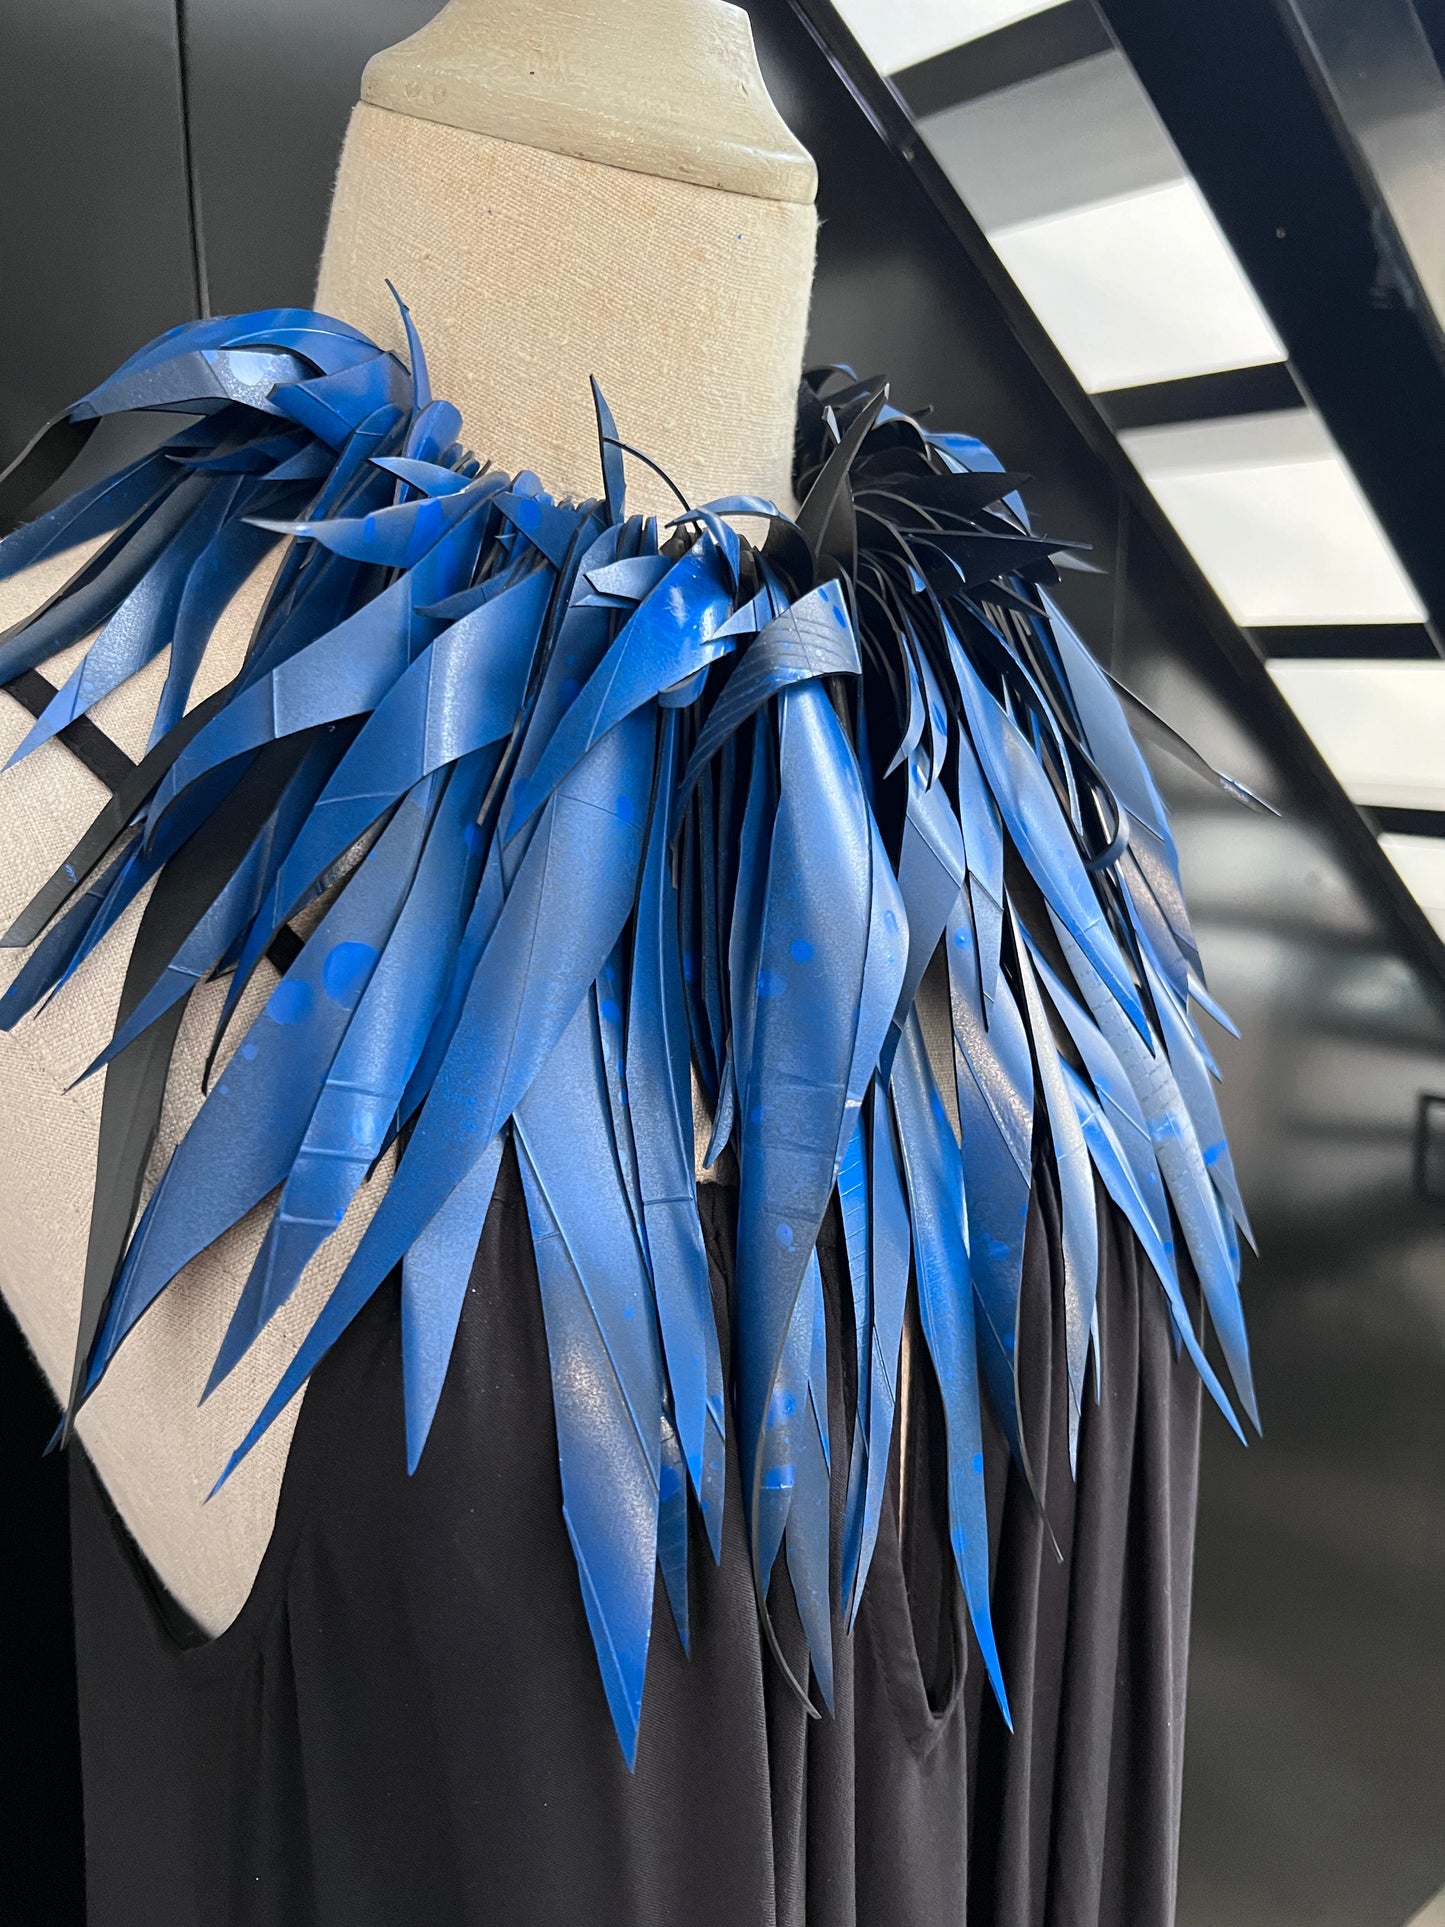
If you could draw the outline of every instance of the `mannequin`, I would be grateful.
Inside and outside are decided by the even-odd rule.
[[[428,29],[372,61],[346,138],[316,303],[400,350],[402,329],[385,281],[402,291],[429,347],[434,388],[462,408],[469,442],[504,469],[532,466],[555,492],[596,493],[597,455],[587,376],[599,378],[625,439],[647,449],[693,501],[746,489],[785,503],[815,235],[813,163],[786,130],[761,84],[745,14],[719,0],[453,0]],[[381,1171],[240,1367],[202,1407],[196,1403],[261,1235],[249,1221],[205,1253],[142,1322],[78,1422],[81,1439],[114,1504],[163,1584],[207,1633],[225,1628],[246,1600],[271,1533],[296,1407],[209,1505],[205,1499],[217,1472],[336,1279],[386,1184]],[[0,1287],[58,1396],[69,1382],[100,1114],[101,1078],[68,1089],[110,1034],[137,916],[134,912],[79,972],[51,1012],[0,1041]],[[0,827],[0,913],[8,920],[41,882],[51,853],[82,830],[106,794],[63,745],[50,743],[5,776],[12,804]],[[199,1106],[199,1072],[224,987],[213,984],[193,1000],[177,1051],[153,1174]],[[95,708],[95,723],[131,757],[142,753],[165,664],[160,660]],[[275,559],[249,581],[216,629],[194,700],[225,683],[241,656]],[[0,586],[0,628],[22,619],[76,568],[81,549]],[[0,696],[0,753],[10,754],[30,724],[19,703]],[[662,511],[672,498],[660,480],[634,466],[633,505]],[[237,1018],[248,1023],[276,980],[264,965]],[[22,959],[5,952],[4,982]]]

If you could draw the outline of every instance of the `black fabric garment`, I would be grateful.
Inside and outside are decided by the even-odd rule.
[[[606,1710],[562,1518],[544,1336],[525,1210],[510,1156],[478,1252],[451,1372],[419,1472],[405,1476],[396,1293],[381,1292],[314,1377],[292,1445],[275,1532],[248,1603],[227,1633],[204,1642],[157,1589],[79,1451],[73,1456],[73,1539],[91,1927],[959,1927],[1167,1927],[1172,1911],[1199,1396],[1193,1369],[1176,1361],[1162,1296],[1112,1212],[1100,1246],[1104,1400],[1084,1412],[1077,1488],[1069,1478],[1063,1431],[1057,1203],[1041,1182],[1027,1246],[1021,1381],[1061,1563],[997,1437],[987,1441],[995,1517],[996,1609],[1017,1734],[1007,1737],[971,1663],[929,1432],[941,1421],[921,1346],[914,1346],[906,1466],[898,1462],[856,1633],[837,1633],[836,1717],[810,1720],[763,1647],[730,1462],[725,1560],[715,1569],[699,1530],[692,1541],[692,1659],[684,1659],[660,1585],[636,1771],[628,1775]],[[846,1285],[831,1227],[819,1246],[831,1319],[835,1515],[843,1496],[850,1387]],[[712,1185],[701,1203],[721,1312],[731,1276],[733,1194]],[[778,1635],[796,1670],[803,1641],[785,1581],[774,1583]],[[904,1544],[895,1525],[900,1469],[904,1494]]]

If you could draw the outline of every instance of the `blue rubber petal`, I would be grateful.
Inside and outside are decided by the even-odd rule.
[[[589,511],[577,506],[557,504],[544,494],[524,493],[520,486],[523,477],[516,477],[510,490],[498,494],[494,499],[499,510],[544,557],[559,569],[563,566],[580,525],[591,518]]]
[[[754,723],[750,773],[738,848],[738,873],[729,932],[728,974],[735,1099],[740,1118],[747,1121],[752,1101],[748,1087],[753,1058],[753,1035],[757,1000],[762,928],[768,881],[768,858],[777,806],[776,745],[771,715],[764,711]]]
[[[638,604],[645,600],[677,566],[675,559],[659,554],[645,554],[583,570],[584,579],[597,594],[624,602]]]
[[[679,1440],[715,1558],[720,1558],[725,1476],[726,1408],[719,1341],[695,1188],[690,1060],[681,968],[678,901],[667,845],[667,810],[676,776],[679,717],[672,711],[664,720],[660,762],[636,916],[627,1035],[627,1086],[647,1246]]]
[[[1069,1446],[1071,1468],[1076,1462],[1078,1426],[1083,1404],[1085,1376],[1098,1286],[1098,1226],[1096,1197],[1090,1159],[1029,953],[1014,919],[1015,947],[1024,1016],[1032,1042],[1038,1080],[1048,1117],[1059,1189],[1062,1229],[1066,1367],[1070,1389]]]
[[[368,360],[318,379],[276,387],[269,397],[269,407],[307,429],[330,446],[341,448],[350,434],[377,411],[387,406],[411,408],[410,379],[401,364],[391,355],[378,353]]]
[[[1172,1224],[1167,1196],[1144,1113],[1116,1053],[1094,1021],[1064,985],[1028,938],[1035,968],[1082,1061],[1115,1142],[1128,1167],[1135,1190],[1148,1213],[1155,1244],[1172,1268],[1175,1264]]]
[[[813,1331],[810,1260],[803,1266],[804,1282],[792,1305],[777,1360],[760,1443],[761,1472],[752,1508],[751,1531],[758,1596],[766,1600],[778,1555],[782,1548],[798,1477],[800,1457],[808,1450],[807,1430],[812,1424],[808,1383]],[[806,1694],[806,1683],[797,1681],[784,1662],[784,1673]]]
[[[1229,1015],[1209,993],[1202,981],[1191,973],[1188,986],[1189,997],[1201,1007],[1231,1037],[1238,1040],[1241,1034],[1237,1026]]]
[[[1033,1489],[1037,1488],[1019,1413],[1017,1337],[1027,1218],[1032,1186],[1034,1075],[1028,1035],[1007,979],[997,978],[992,1006],[986,1009],[981,999],[975,937],[968,898],[961,892],[948,925],[947,955],[956,1093],[962,1133],[962,1164],[969,1257],[980,1315],[980,1351],[992,1403],[1013,1453]]]
[[[305,358],[321,373],[330,374],[372,359],[379,351],[374,343],[360,331],[334,318],[304,310],[273,311],[286,318],[250,325],[252,317],[235,317],[236,325],[227,337],[227,345],[233,348],[265,346],[289,351]]]
[[[543,568],[515,582],[504,576],[494,601],[446,629],[393,686],[364,725],[282,867],[267,914],[259,919],[236,970],[242,985],[279,929],[336,861],[400,796],[427,772],[511,732],[537,644],[539,624],[547,602],[551,572]]]
[[[639,1238],[646,1254],[643,1208],[629,1105],[629,1094],[627,1078],[625,1005],[629,994],[623,946],[620,941],[609,955],[594,986],[595,1014],[604,1062],[606,1095],[613,1128],[613,1149]]]
[[[1242,1444],[1247,1444],[1246,1436],[1218,1379],[1201,1347],[1179,1285],[1173,1247],[1160,1240],[1149,1210],[1135,1184],[1132,1169],[1101,1103],[1083,1079],[1066,1063],[1061,1067],[1077,1108],[1080,1124],[1092,1159],[1109,1194],[1130,1223],[1165,1292],[1175,1330],[1211,1396]]]
[[[448,969],[468,906],[462,895],[470,871],[468,834],[480,805],[484,767],[475,756],[453,772],[426,777],[408,804],[433,817],[408,895],[330,1067],[298,1153],[222,1343],[207,1388],[208,1393],[234,1367],[272,1315],[289,1298],[310,1259],[340,1222],[381,1151],[445,990]]]
[[[112,534],[154,504],[182,478],[164,448],[129,465],[60,502],[56,507],[15,529],[0,542],[0,580],[8,579],[23,569],[95,537]]]
[[[1041,598],[1049,617],[1049,626],[1091,755],[1120,805],[1154,833],[1178,878],[1178,858],[1158,790],[1107,675],[1054,602],[1045,594]]]
[[[34,613],[0,637],[0,684],[51,659],[108,620],[159,560],[215,486],[208,478],[187,475],[145,514],[126,527],[85,564],[67,584]]]
[[[290,915],[309,888],[393,802],[429,772],[508,735],[514,728],[554,578],[546,568],[533,570],[474,613],[451,625],[402,673],[378,703],[338,767],[287,860],[278,883],[274,929]]]
[[[869,899],[864,970],[855,1009],[848,1014],[853,1043],[845,1105],[835,1160],[835,1176],[876,1070],[899,1004],[908,968],[912,931],[901,893],[861,781],[861,773],[850,749],[842,764],[849,779],[849,807],[862,807],[868,856]],[[796,943],[790,952],[795,963],[803,961]]]
[[[408,1472],[414,1474],[427,1441],[448,1369],[475,1257],[491,1202],[505,1142],[499,1134],[418,1237],[403,1259],[401,1297],[402,1356]]]
[[[898,1368],[910,1270],[911,1226],[893,1115],[886,1091],[880,1085],[875,1091],[869,1119],[870,1233],[869,1274],[872,1291],[868,1404],[857,1420],[867,1428],[867,1483],[857,1541],[846,1545],[842,1589],[850,1630],[856,1621],[876,1542],[885,1495],[897,1397]]]
[[[898,883],[908,923],[908,962],[898,999],[897,1017],[900,1024],[912,1006],[916,992],[964,885],[967,869],[964,841],[957,818],[941,784],[927,785],[921,756],[915,753],[909,760],[907,798],[898,869]]]
[[[949,634],[950,653],[975,750],[1014,843],[1048,903],[1084,949],[1143,1040],[1151,1035],[1143,1005],[1115,936],[1105,920],[1092,879],[1087,872],[1050,781],[1028,739],[985,686],[955,638]]]
[[[810,1336],[805,1408],[793,1430],[795,1445],[795,1476],[786,1527],[787,1567],[819,1692],[830,1713],[834,1710],[834,1677],[830,1591],[830,1448],[828,1417],[826,1324],[821,1273],[815,1251],[810,1257],[798,1311],[807,1321]]]
[[[157,979],[84,1074],[88,1077],[106,1065],[166,1011],[222,965],[237,940],[251,923],[271,881],[279,851],[284,850],[313,805],[330,764],[330,747],[325,741],[315,742],[284,793],[259,829],[247,853]]]
[[[553,609],[553,628],[548,635],[542,675],[526,721],[526,732],[518,755],[514,780],[525,782],[537,766],[559,724],[604,657],[615,633],[615,618],[610,610],[584,607],[571,597],[577,581],[587,570],[626,554],[637,532],[636,525],[611,526],[594,535],[590,522],[580,524],[571,550],[563,557]],[[530,560],[530,547],[521,545]]]
[[[618,441],[615,420],[597,381],[593,378],[590,385],[598,430],[600,463],[604,489],[604,497],[608,521],[614,524],[622,522],[625,512],[625,469],[624,452]]]
[[[380,456],[375,459],[375,465],[426,496],[450,497],[473,486],[479,478],[464,471],[407,456]],[[507,486],[507,478],[496,471],[488,471],[494,477],[498,490]]]
[[[651,1626],[657,1554],[663,1376],[650,1282],[612,1150],[600,1046],[590,1000],[584,1000],[519,1106],[515,1123],[537,1264],[551,1371],[564,1511],[607,1698],[628,1767],[634,1762]]]
[[[899,666],[903,674],[908,702],[908,710],[903,734],[886,773],[889,774],[911,760],[922,738],[926,717],[922,685],[918,670],[916,649],[905,646]]]
[[[756,977],[757,992],[750,1065],[740,1081],[749,1096],[743,1123],[735,1323],[742,1481],[760,1593],[766,1592],[767,1548],[782,1503],[766,1495],[781,1490],[789,1429],[769,1422],[783,1358],[804,1278],[835,1179],[865,971],[872,895],[871,819],[854,755],[825,691],[814,680],[788,686],[780,699],[779,740],[780,798],[774,823]],[[820,821],[834,826],[826,839],[816,833]]]
[[[949,743],[949,720],[940,686],[926,650],[919,650],[918,665],[922,680],[927,728],[929,759],[924,778],[929,786],[937,784],[942,776]]]
[[[718,1067],[716,1106],[719,1113],[728,1109],[728,1021],[724,1006],[723,964],[724,960],[723,906],[718,887],[718,833],[716,772],[710,767],[704,771],[698,789],[697,829],[698,909],[701,939],[700,960],[702,1003],[708,1027],[710,1061]]]
[[[573,1018],[620,934],[634,900],[642,849],[641,827],[652,782],[653,719],[644,712],[608,733],[549,804],[475,971],[453,1036],[395,1177],[314,1329],[228,1465],[227,1472],[254,1446],[304,1380],[498,1135]]]
[[[690,1620],[688,1582],[688,1472],[673,1420],[664,1404],[662,1414],[659,1483],[658,1562],[683,1653],[690,1654]]]
[[[1001,954],[1004,898],[1002,824],[966,731],[957,731],[957,776],[959,796],[959,820],[967,857],[967,883],[976,944],[976,961],[985,1009],[991,1008],[995,995]]]
[[[404,570],[413,567],[465,518],[477,514],[502,488],[505,478],[489,474],[446,496],[421,496],[407,503],[380,508],[363,517],[304,521],[291,523],[257,517],[257,525],[278,533],[316,542],[333,553],[363,563]]]
[[[266,480],[273,484],[321,481],[330,475],[335,457],[335,452],[322,443],[308,440],[296,454],[269,471]]]
[[[39,941],[0,998],[0,1031],[8,1032],[62,982],[75,965],[116,884],[134,858],[134,844],[123,847],[96,874]]]
[[[447,989],[424,1048],[399,1107],[399,1121],[406,1124],[429,1093],[452,1038],[466,1000],[478,962],[491,937],[504,900],[499,846],[478,827],[473,855],[478,874],[472,905],[452,962]],[[494,780],[501,753],[496,747],[488,751],[490,781]]]
[[[325,1078],[396,919],[419,857],[427,814],[420,808],[400,812],[275,988],[178,1146],[142,1217],[118,1277],[90,1365],[87,1390],[92,1389],[127,1333],[172,1278],[284,1180],[298,1154]]]
[[[245,523],[231,523],[221,530],[197,559],[188,576],[171,632],[167,673],[146,747],[153,748],[183,718],[203,655],[223,611],[272,548],[275,540],[267,532]]]
[[[304,729],[372,711],[411,663],[414,651],[413,576],[403,576],[356,612],[235,695],[190,742],[158,786],[149,809],[147,835],[152,837],[171,805],[204,774],[264,744]]]
[[[79,945],[64,969],[55,979],[52,988],[57,989],[69,980],[157,874],[172,851],[155,849],[147,851],[132,842],[93,918],[89,921]],[[13,989],[18,987],[21,979],[17,978]]]
[[[665,689],[724,654],[732,644],[713,641],[713,632],[730,611],[731,599],[715,544],[700,538],[623,625],[604,658],[557,725],[534,768],[514,785],[502,833],[509,840],[596,742],[618,722]]]
[[[860,668],[857,641],[839,585],[831,581],[805,594],[776,617],[741,656],[711,710],[695,745],[673,810],[676,823],[702,770],[726,740],[765,703],[786,688],[833,674],[857,674]]]
[[[232,346],[243,351],[269,347],[287,351],[286,330],[295,328],[330,336],[329,353],[320,360],[309,346],[298,350],[312,365],[324,368],[371,362],[380,355],[374,343],[346,324],[299,309],[271,309],[180,324],[146,344],[71,408],[72,419],[89,419],[138,407],[184,407],[212,395],[205,352]],[[315,330],[317,320],[324,320],[324,329]]]
[[[245,485],[238,477],[205,484],[194,509],[147,572],[112,613],[82,659],[11,756],[8,765],[18,762],[82,715],[150,662],[171,640],[192,569],[222,529]]]
[[[868,1478],[868,1426],[873,1319],[866,1121],[862,1115],[855,1119],[838,1174],[837,1189],[849,1274],[855,1356],[855,1407],[843,1517],[842,1562],[842,1596],[846,1606],[851,1597],[861,1543]]]
[[[1220,1197],[1251,1246],[1254,1240],[1235,1172],[1206,1057],[1187,1015],[1181,1010],[1148,948],[1140,945],[1146,974],[1161,1028],[1162,1040],[1172,1072],[1196,1133],[1204,1163]]]
[[[950,1539],[971,1622],[992,1688],[1006,1724],[1013,1727],[991,1618],[987,1518],[974,1305],[962,1216],[962,1172],[957,1141],[933,1079],[917,1014],[911,1014],[904,1026],[892,1074],[891,1086],[911,1216],[920,1320],[941,1396],[945,1419]]]
[[[178,347],[169,360],[121,369],[70,409],[71,420],[79,421],[135,409],[172,409],[205,413],[238,401],[261,413],[280,414],[274,392],[304,379],[309,370],[294,353],[262,347],[232,349],[194,344]]]
[[[1215,1193],[1191,1119],[1164,1051],[1145,1048],[1071,935],[1054,922],[1072,974],[1098,1026],[1124,1069],[1146,1120],[1160,1170],[1174,1207],[1240,1403],[1258,1432],[1259,1419],[1238,1282],[1237,1252],[1230,1250]]]

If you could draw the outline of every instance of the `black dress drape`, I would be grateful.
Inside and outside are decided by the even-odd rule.
[[[1100,1197],[1102,1396],[1083,1413],[1076,1484],[1066,1462],[1058,1207],[1042,1170],[1029,1227],[1020,1340],[1023,1404],[1057,1549],[996,1435],[988,1440],[998,1632],[1016,1723],[1006,1734],[970,1648],[946,1541],[934,1394],[921,1345],[914,1347],[907,1438],[855,1633],[837,1632],[836,1716],[808,1719],[760,1639],[732,1462],[724,1560],[715,1568],[698,1531],[692,1547],[692,1658],[684,1658],[660,1587],[636,1771],[627,1773],[606,1711],[561,1510],[545,1345],[526,1211],[510,1154],[478,1250],[454,1360],[428,1448],[413,1479],[405,1474],[396,1293],[381,1292],[313,1378],[291,1448],[274,1535],[247,1606],[219,1639],[201,1640],[154,1584],[79,1451],[74,1456],[72,1520],[91,1927],[920,1927],[1169,1927],[1173,1907],[1200,1392],[1192,1366],[1176,1359],[1164,1301],[1123,1222]],[[819,1246],[833,1327],[833,1438],[848,1435],[847,1276],[830,1226]],[[704,1185],[701,1205],[724,1330],[735,1194]],[[784,1649],[805,1650],[785,1583],[772,1601]],[[843,1497],[847,1450],[834,1445],[835,1513]],[[901,1469],[905,1511],[901,1544],[895,1514]]]

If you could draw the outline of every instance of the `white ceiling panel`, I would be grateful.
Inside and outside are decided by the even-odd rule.
[[[1135,73],[1121,53],[1109,50],[925,116],[919,123],[933,152],[978,221],[988,233],[1184,179],[1186,170]]]
[[[1095,392],[1283,360],[1283,348],[1194,182],[1185,178],[1140,192],[995,230],[990,237],[1001,259],[1085,387]]]
[[[1315,414],[1302,410],[1124,433],[1120,440],[1236,621],[1245,626],[1420,622],[1424,610],[1357,483]]]
[[[1349,795],[1358,803],[1385,807],[1445,809],[1445,661],[1283,660],[1270,663],[1271,675]]]
[[[839,11],[875,65],[886,73],[893,73],[1014,22],[1050,10],[1059,0],[839,0]]]
[[[1439,934],[1445,937],[1445,839],[1388,833],[1380,836],[1379,842]],[[1441,1927],[1445,1927],[1445,1908],[1441,1908]]]

